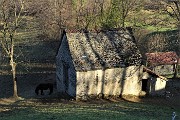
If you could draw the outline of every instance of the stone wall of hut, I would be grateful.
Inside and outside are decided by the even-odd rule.
[[[173,65],[158,65],[160,66],[156,66],[154,69],[154,72],[160,75],[173,75],[175,71],[175,66]]]
[[[71,96],[75,97],[76,95],[76,71],[74,65],[72,61],[72,57],[71,57],[66,38],[66,36],[64,36],[60,47],[59,50],[59,51],[56,57],[56,75],[57,91],[60,93],[65,93]]]
[[[76,92],[76,99],[88,99],[88,97],[95,96],[103,95],[106,96],[117,96],[117,97],[121,95],[132,95],[139,96],[139,95],[141,91],[141,87],[142,71],[142,67],[140,66],[129,66],[131,67],[123,68],[116,68],[103,70],[99,70],[83,72],[77,72],[76,77],[77,75]]]
[[[147,91],[148,89],[148,94],[152,96],[160,96],[164,95],[166,90],[165,91],[166,83],[167,81],[164,80],[158,77],[151,77],[148,82],[148,87]]]

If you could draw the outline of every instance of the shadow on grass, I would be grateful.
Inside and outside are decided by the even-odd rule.
[[[17,80],[18,94],[20,97],[27,98],[36,97],[35,90],[36,86],[41,83],[54,83],[55,81],[55,77],[54,73],[48,73],[50,72],[46,73],[46,72],[44,73],[35,73],[29,74],[31,73],[27,74],[17,74]],[[13,85],[12,76],[10,75],[0,75],[0,89],[1,87],[0,94],[0,98],[8,98],[12,96],[13,94]]]
[[[150,105],[146,103],[136,103],[124,101],[123,100],[119,102],[109,102],[105,101],[97,103],[79,102],[71,101],[67,102],[61,101],[60,100],[54,101],[56,99],[48,101],[40,102],[38,101],[40,100],[31,100],[16,102],[10,105],[6,105],[4,106],[0,105],[2,110],[0,112],[0,118],[3,120],[10,120],[8,119],[15,120],[25,120],[23,119],[30,120],[63,120],[82,120],[86,119],[91,120],[103,120],[101,119],[108,120],[106,119],[115,120],[125,120],[123,119],[130,120],[146,120],[151,119],[158,120],[167,119],[171,119],[171,114],[173,111],[169,108],[165,106]],[[178,111],[176,115],[179,115]]]

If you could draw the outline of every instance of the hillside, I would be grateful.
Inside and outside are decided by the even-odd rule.
[[[96,4],[91,3],[91,7],[89,9],[89,13],[84,5],[72,6],[71,4],[71,9],[68,8],[70,0],[65,4],[59,3],[57,7],[56,12],[54,12],[54,7],[51,1],[39,1],[41,2],[31,0],[32,5],[28,3],[29,5],[27,9],[28,15],[22,16],[22,21],[16,32],[15,41],[15,57],[17,64],[17,70],[18,84],[20,92],[20,95],[25,96],[29,94],[29,97],[34,96],[34,89],[37,84],[41,82],[45,82],[50,75],[54,76],[56,68],[55,63],[55,59],[56,55],[60,42],[61,30],[65,28],[73,28],[78,29],[82,28],[101,29],[106,21],[110,25],[113,16],[116,12],[109,15],[110,11],[104,11],[108,9],[107,6],[102,10],[102,5],[107,5],[107,3],[105,4],[97,2]],[[173,19],[163,11],[161,11],[161,7],[157,9],[156,7],[152,8],[150,7],[153,0],[148,0],[144,7],[140,7],[135,10],[131,11],[128,15],[125,21],[125,27],[130,26],[134,28],[136,40],[142,54],[145,54],[145,52],[164,51],[176,51],[179,56],[180,54],[180,47],[179,34],[177,29],[176,31],[176,23],[177,21]],[[9,64],[9,57],[5,54],[1,47],[0,50],[0,88],[3,88],[0,92],[0,97],[7,97],[11,95],[12,91],[11,70]],[[2,23],[2,19],[0,19],[0,29],[3,29]],[[91,12],[92,8],[96,8],[96,12]],[[122,27],[119,22],[116,27]],[[2,33],[0,33],[0,39],[2,39]],[[54,82],[55,77],[53,77],[53,80],[49,82]],[[70,10],[74,11],[78,13],[75,13],[68,10]],[[34,4],[36,7],[32,8]],[[74,6],[76,9],[74,10]]]
[[[148,52],[165,52],[172,51],[176,52],[179,57],[180,55],[180,50],[179,31],[177,30],[169,30],[167,31],[158,31],[152,32],[146,35],[140,40],[138,44],[139,44],[140,49],[143,54],[147,53]]]

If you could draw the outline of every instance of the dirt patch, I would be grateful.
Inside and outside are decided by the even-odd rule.
[[[13,103],[17,101],[16,100],[12,98],[3,98],[1,99],[0,100],[0,104],[4,105],[8,105]]]

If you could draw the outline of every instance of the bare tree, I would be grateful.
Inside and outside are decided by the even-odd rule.
[[[13,91],[13,97],[17,99],[19,98],[18,96],[16,72],[16,67],[17,65],[15,53],[15,37],[17,34],[17,30],[19,29],[21,21],[22,21],[24,14],[23,16],[24,10],[24,1],[22,0],[1,0],[0,3],[1,4],[0,9],[0,28],[2,35],[1,40],[0,38],[0,43],[2,48],[5,52],[6,54],[9,58],[9,63],[11,67],[11,69],[13,80],[13,86],[14,84]]]
[[[73,16],[75,19],[76,23],[75,28],[80,29],[99,29],[101,26],[101,24],[103,20],[103,16],[105,12],[106,8],[105,10],[105,5],[106,5],[108,1],[102,0],[88,0],[90,1],[86,0],[87,1],[81,0],[75,0],[77,1],[73,0],[75,1],[72,3],[74,14],[73,12],[74,16]]]
[[[62,30],[65,26],[67,27],[71,20],[72,13],[72,9],[70,5],[71,4],[71,0],[42,0],[38,1],[34,0],[31,0],[29,7],[30,11],[29,12],[33,11],[30,9],[33,9],[34,13],[34,18],[35,16],[38,22],[40,30],[41,29],[43,37],[44,36],[46,36],[46,39],[58,39],[60,34]]]
[[[154,35],[150,37],[148,42],[147,45],[147,49],[148,51],[146,52],[162,52],[160,51],[166,52],[167,49],[168,51],[169,45],[169,41],[168,41],[166,36],[161,34],[156,34],[158,35]]]
[[[111,8],[113,12],[117,13],[115,15],[118,20],[118,26],[125,27],[125,23],[128,16],[130,12],[134,11],[142,5],[142,0],[111,0],[112,8]]]

